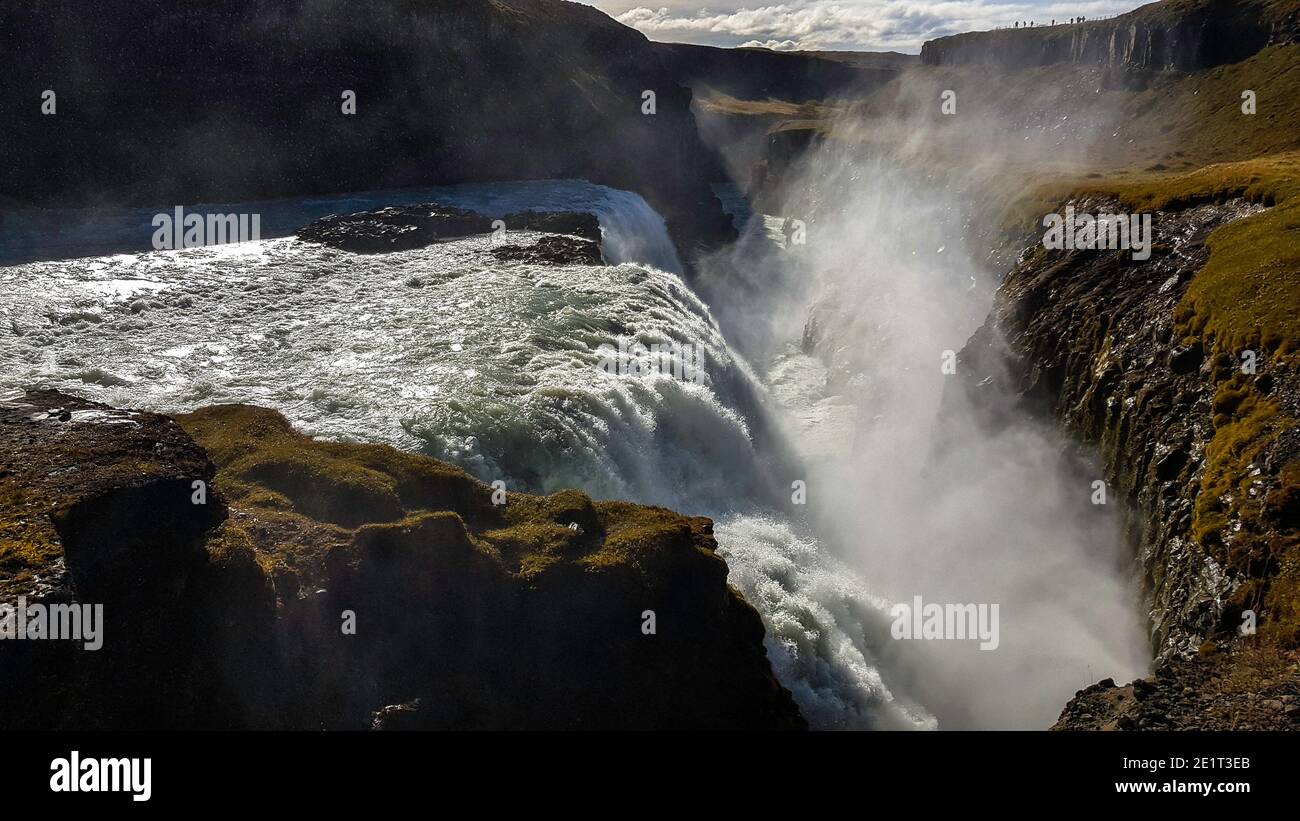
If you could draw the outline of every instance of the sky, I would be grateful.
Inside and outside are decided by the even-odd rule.
[[[1033,21],[1041,25],[1082,15],[1094,19],[1116,15],[1146,4],[1141,0],[1023,0],[1014,3],[997,0],[786,0],[777,3],[770,0],[585,0],[626,25],[636,28],[653,40],[724,46],[761,46],[783,50],[855,50],[917,52],[924,41],[949,34],[1013,25],[1016,21]]]

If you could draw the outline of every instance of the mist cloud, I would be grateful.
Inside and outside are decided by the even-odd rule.
[[[1088,447],[994,388],[975,389],[966,368],[943,371],[944,356],[962,350],[988,317],[1005,267],[988,260],[988,243],[1006,244],[990,203],[1014,196],[1002,173],[1014,161],[1054,168],[1064,155],[1085,169],[1090,146],[1109,137],[1121,112],[1100,94],[1083,115],[1060,120],[1059,105],[1078,115],[1079,105],[1053,85],[994,104],[967,104],[954,124],[938,119],[939,88],[922,72],[898,79],[890,115],[861,117],[847,109],[828,130],[835,138],[815,142],[786,166],[770,167],[756,204],[770,219],[750,220],[739,244],[701,263],[700,286],[729,339],[761,372],[805,470],[807,531],[790,538],[769,522],[721,521],[716,534],[735,581],[765,616],[772,662],[815,728],[1047,728],[1074,692],[1106,676],[1125,681],[1146,674],[1150,657],[1137,567],[1123,529],[1123,500],[1099,504],[1092,497],[1101,469]],[[894,605],[918,600],[948,608],[999,608],[997,649],[962,640],[900,640],[891,624]],[[806,223],[806,242],[765,241],[788,217]],[[957,92],[970,103],[974,84]],[[1051,128],[1025,128],[1044,118]]]

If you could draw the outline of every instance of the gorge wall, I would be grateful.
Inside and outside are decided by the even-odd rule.
[[[1110,19],[1071,24],[1047,25],[1048,20],[1038,20],[1034,28],[1016,28],[958,34],[925,42],[921,52],[922,63],[933,66],[985,65],[1011,69],[1031,68],[1059,63],[1135,69],[1193,71],[1239,61],[1272,44],[1295,42],[1300,38],[1300,5],[1292,0],[1165,0]]]
[[[1209,255],[1205,239],[1219,227],[1260,214],[1265,206],[1238,198],[1173,208],[1155,213],[1157,247],[1150,261],[1137,263],[1124,251],[1047,252],[1039,243],[1028,247],[1000,286],[993,313],[960,354],[962,389],[979,398],[993,427],[1014,416],[1013,407],[1056,419],[1100,455],[1107,491],[1124,505],[1129,539],[1137,549],[1157,675],[1123,688],[1108,680],[1083,691],[1066,707],[1059,729],[1267,729],[1300,724],[1300,679],[1288,657],[1296,642],[1293,546],[1300,540],[1297,473],[1300,463],[1300,382],[1289,356],[1275,356],[1277,339],[1240,353],[1191,332],[1180,304]],[[1069,202],[1081,213],[1122,213],[1122,203],[1108,196],[1088,196]],[[1246,610],[1259,620],[1261,635],[1240,633]]]
[[[683,256],[735,234],[710,189],[717,163],[700,141],[690,109],[691,95],[663,65],[646,37],[588,6],[556,0],[386,0],[358,6],[343,0],[233,0],[179,5],[151,0],[43,0],[0,8],[0,30],[5,38],[6,76],[0,91],[0,121],[7,160],[0,172],[0,205],[159,205],[243,200],[490,180],[578,178],[638,192],[664,216]],[[642,114],[644,91],[656,93],[656,114]],[[342,113],[344,90],[356,94],[355,115]],[[41,112],[44,91],[55,92],[55,114]]]

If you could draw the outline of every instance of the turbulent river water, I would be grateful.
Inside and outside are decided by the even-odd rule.
[[[826,382],[816,363],[798,356],[760,376],[728,343],[709,309],[685,282],[662,220],[636,195],[578,182],[467,186],[242,206],[261,211],[264,240],[174,251],[147,251],[151,210],[124,211],[107,218],[57,214],[64,259],[40,260],[39,219],[10,220],[11,239],[0,247],[0,290],[0,389],[52,387],[112,404],[178,412],[216,403],[245,402],[277,408],[305,433],[341,440],[383,442],[453,461],[485,480],[542,493],[575,486],[597,497],[629,499],[711,516],[734,583],[763,614],[773,666],[814,726],[830,728],[930,728],[938,725],[908,667],[890,671],[889,603],[817,537],[817,528],[779,502],[790,486],[789,456],[781,446],[781,415],[814,415],[834,426],[836,403],[809,403],[809,387]],[[436,201],[496,216],[528,208],[591,211],[600,217],[606,266],[545,266],[496,260],[490,234],[389,254],[358,255],[300,241],[288,233],[316,216],[394,204]],[[612,373],[600,366],[602,345],[693,345],[704,362],[699,382],[660,372]],[[510,243],[532,243],[538,235],[510,231]]]

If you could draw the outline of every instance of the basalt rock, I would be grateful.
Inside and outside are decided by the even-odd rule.
[[[1203,360],[1198,343],[1184,349],[1174,337],[1174,312],[1191,278],[1209,256],[1203,242],[1212,229],[1253,209],[1239,202],[1155,215],[1155,237],[1169,240],[1143,263],[1124,250],[1051,251],[1031,246],[1000,287],[993,313],[960,353],[958,370],[963,384],[994,426],[1016,409],[1059,418],[1068,429],[1098,449],[1110,492],[1129,502],[1127,527],[1148,581],[1153,642],[1159,658],[1193,651],[1218,624],[1234,584],[1220,563],[1192,537],[1192,508],[1200,488],[1206,447],[1214,431],[1212,408],[1215,394],[1212,364]],[[1074,203],[1079,213],[1121,213],[1115,200],[1093,199]]]
[[[0,728],[72,728],[198,726],[226,726],[235,718],[215,682],[222,667],[205,596],[224,587],[231,564],[211,560],[204,543],[227,514],[218,496],[206,493],[216,470],[205,454],[172,419],[157,414],[119,410],[52,391],[38,391],[0,403],[0,601],[8,605],[102,605],[101,649],[87,651],[81,641],[0,639]],[[255,606],[256,588],[223,600],[221,607]]]
[[[548,235],[540,238],[532,245],[504,245],[493,248],[492,253],[495,258],[505,261],[516,261],[544,265],[569,265],[574,264],[599,265],[604,262],[599,243],[594,241],[565,235]]]
[[[49,640],[0,640],[0,728],[518,729],[533,728],[717,728],[796,729],[806,726],[791,697],[771,673],[758,614],[731,587],[708,520],[620,502],[597,502],[573,490],[542,497],[510,492],[503,498],[456,467],[386,447],[320,442],[298,435],[277,412],[244,406],[218,406],[177,418],[115,409],[52,392],[33,392],[0,406],[0,601],[100,602],[106,614],[102,649]]]
[[[385,253],[415,249],[442,242],[495,232],[496,226],[504,225],[506,231],[531,231],[560,236],[542,238],[542,248],[503,245],[493,252],[503,259],[523,258],[560,264],[590,261],[594,248],[595,265],[600,263],[599,243],[601,236],[599,221],[594,215],[585,213],[528,211],[495,217],[436,204],[413,206],[392,206],[374,211],[328,216],[314,221],[298,231],[297,236],[301,239],[356,253]],[[571,252],[574,258],[567,260],[565,251]],[[509,248],[519,249],[512,253]]]
[[[1290,654],[1281,656],[1239,651],[1232,655],[1212,651],[1191,659],[1171,659],[1159,665],[1153,675],[1120,687],[1110,678],[1079,691],[1065,708],[1052,730],[1204,730],[1213,731],[1300,730],[1300,660]]]

